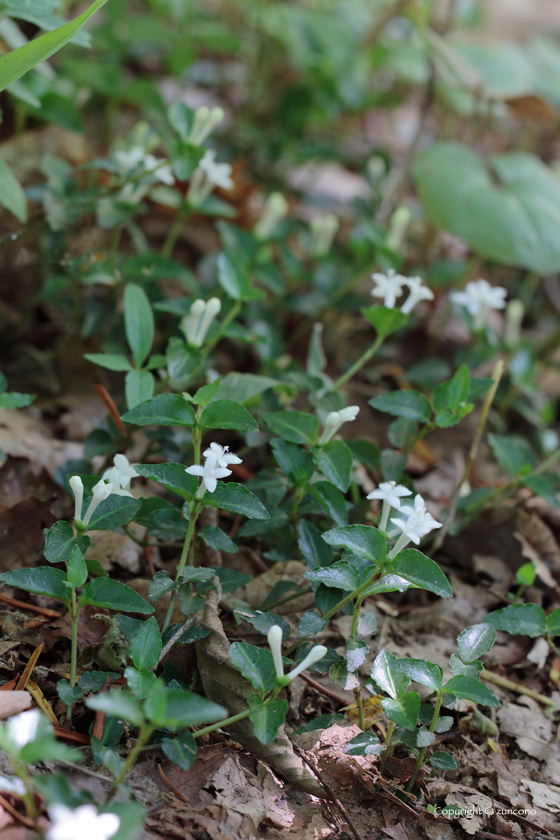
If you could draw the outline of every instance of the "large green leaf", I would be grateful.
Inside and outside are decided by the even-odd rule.
[[[204,410],[199,424],[205,429],[233,429],[241,431],[258,430],[257,423],[247,409],[238,403],[230,400],[217,400],[211,402]]]
[[[265,693],[275,687],[276,673],[272,654],[268,651],[243,642],[234,642],[231,646],[229,652],[229,658],[232,663],[258,692]]]
[[[271,445],[275,459],[282,472],[298,486],[306,486],[313,473],[313,461],[309,453],[296,444],[293,444],[280,438],[275,438],[271,441]]]
[[[129,522],[140,508],[140,502],[132,497],[112,494],[101,502],[94,512],[88,526],[88,530],[113,530],[122,526]]]
[[[151,615],[155,609],[149,604],[134,590],[119,581],[108,578],[96,578],[88,583],[83,589],[79,599],[81,605],[91,605],[120,611]]]
[[[319,420],[313,415],[308,413],[295,410],[292,411],[287,410],[276,412],[266,412],[263,416],[266,423],[271,430],[285,440],[295,444],[307,444],[312,445],[317,441],[319,428]]]
[[[367,559],[374,563],[378,563],[384,560],[387,554],[387,542],[382,533],[376,527],[361,525],[351,525],[330,530],[322,535],[323,540],[332,546],[345,548],[353,554]]]
[[[353,462],[352,453],[344,441],[332,441],[316,449],[313,456],[314,461],[319,470],[342,492],[346,492],[350,484],[352,463]]]
[[[158,664],[160,655],[162,650],[162,642],[161,635],[156,618],[152,616],[143,623],[130,642],[130,655],[134,664],[137,669],[150,669]]]
[[[453,677],[444,685],[444,693],[450,693],[459,698],[464,699],[468,699],[485,706],[494,707],[498,707],[500,704],[498,700],[487,687],[478,680],[472,677],[460,675]]]
[[[402,390],[380,395],[369,400],[369,404],[380,411],[396,416],[417,421],[426,422],[430,419],[431,413],[431,409],[429,401],[426,396],[415,390],[410,389],[408,390]]]
[[[405,579],[419,587],[435,593],[441,597],[452,597],[452,590],[446,577],[436,563],[417,549],[405,549],[398,554],[390,568],[390,572]]]
[[[469,663],[473,662],[489,652],[496,639],[496,631],[495,627],[488,623],[483,623],[470,626],[461,632],[457,638],[457,646],[460,658],[465,663]]]
[[[0,90],[4,90],[9,85],[37,65],[47,59],[64,46],[79,31],[89,18],[105,4],[108,0],[96,0],[89,8],[73,20],[51,32],[46,33],[21,47],[0,58]]]
[[[154,319],[151,304],[143,288],[136,284],[130,283],[125,286],[124,297],[124,317],[126,337],[133,356],[136,367],[140,368],[150,352],[154,335]]]
[[[148,400],[137,405],[122,415],[122,419],[126,422],[138,425],[182,426],[189,427],[195,424],[195,415],[191,404],[179,394],[158,394]]]
[[[493,612],[486,616],[485,622],[492,625],[497,629],[515,635],[525,635],[534,638],[544,635],[547,631],[546,615],[541,607],[536,604],[529,603],[511,605]]]
[[[249,717],[252,724],[254,732],[259,741],[264,744],[270,743],[276,736],[280,727],[284,722],[288,708],[288,704],[286,700],[281,699],[275,700],[266,704],[257,693],[253,693],[248,697],[249,713]]]
[[[372,667],[371,676],[377,686],[395,699],[406,690],[410,682],[410,678],[400,669],[398,663],[399,661],[395,655],[384,649],[382,649],[375,659]]]
[[[418,693],[414,691],[404,692],[396,698],[385,698],[380,702],[387,718],[393,721],[399,726],[412,731],[416,729],[420,707],[420,697]]]
[[[46,534],[44,553],[45,558],[51,563],[67,563],[69,560],[75,547],[79,547],[82,552],[86,551],[90,544],[90,540],[88,536],[75,537],[73,530],[69,523],[63,520],[54,523]]]
[[[139,475],[153,480],[179,495],[185,500],[190,501],[197,490],[199,485],[197,477],[187,474],[184,465],[171,462],[171,463],[134,465]]]
[[[0,158],[0,204],[17,217],[20,222],[26,223],[28,218],[27,201],[24,191],[19,182],[3,159]],[[3,59],[0,59],[0,65],[1,63]]]
[[[68,602],[70,593],[64,585],[67,578],[65,573],[58,569],[47,567],[38,568],[19,569],[6,572],[0,575],[0,580],[9,585],[37,594],[48,596],[56,600]]]
[[[226,484],[219,482],[214,493],[206,492],[202,499],[203,505],[216,507],[246,516],[251,519],[265,520],[270,518],[270,514],[255,495],[245,487],[234,482],[230,482]]]
[[[454,143],[437,143],[432,145],[417,158],[413,172],[427,215],[437,226],[465,239],[474,250],[483,256],[508,265],[521,266],[541,274],[556,273],[560,268],[560,242],[557,232],[560,221],[560,183],[552,171],[536,157],[522,152],[511,152],[493,157],[486,163],[467,147]]]

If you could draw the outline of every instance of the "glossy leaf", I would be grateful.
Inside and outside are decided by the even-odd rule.
[[[252,724],[255,735],[262,744],[267,744],[274,740],[278,732],[279,728],[283,725],[288,709],[288,704],[286,700],[280,699],[275,700],[266,704],[257,693],[253,693],[248,697],[249,714],[249,718]]]
[[[263,416],[268,427],[276,434],[285,440],[291,443],[313,445],[317,441],[319,430],[319,421],[314,415],[296,410],[290,411],[266,412]]]
[[[452,597],[452,591],[447,579],[436,563],[417,549],[405,549],[398,554],[390,567],[391,572],[405,579],[419,587],[445,598]]]
[[[81,606],[88,604],[99,607],[103,607],[124,612],[129,612],[150,615],[154,612],[154,608],[132,589],[119,581],[108,578],[97,578],[87,583],[79,598]]]
[[[69,590],[65,587],[66,575],[62,570],[49,567],[40,567],[36,568],[24,568],[11,571],[0,574],[0,580],[9,585],[36,594],[44,595],[63,602],[68,603],[70,595]]]
[[[161,464],[145,464],[135,465],[135,468],[139,475],[143,476],[157,482],[189,502],[197,491],[199,484],[198,478],[187,473],[184,465],[173,463],[163,463]]]
[[[154,616],[152,616],[145,621],[133,637],[130,643],[130,656],[135,667],[140,670],[145,669],[150,669],[158,664],[159,659],[162,649],[162,644],[161,635],[158,624]]]
[[[259,499],[244,486],[233,482],[224,483],[218,482],[216,489],[212,494],[206,492],[202,499],[203,505],[215,507],[244,515],[250,519],[265,520],[270,518],[270,515]]]
[[[486,615],[485,622],[492,625],[497,629],[515,635],[525,635],[534,638],[545,634],[547,627],[546,615],[541,607],[533,603],[510,605]]]
[[[197,749],[197,744],[195,739],[189,731],[185,730],[178,734],[176,738],[164,738],[161,743],[161,748],[166,757],[173,763],[185,771],[189,771],[196,757]]]
[[[298,486],[305,486],[313,474],[314,468],[313,461],[310,455],[300,447],[280,438],[275,438],[270,442],[274,456],[281,470],[292,482]]]
[[[86,699],[85,703],[90,709],[103,712],[110,716],[125,720],[135,726],[142,726],[145,720],[140,700],[125,691],[121,691],[116,689],[111,689],[109,692],[101,693]]]
[[[374,563],[381,563],[387,555],[387,542],[381,531],[372,526],[358,525],[351,525],[328,531],[322,535],[324,541],[333,546],[345,548],[356,556],[365,558]]]
[[[398,668],[398,658],[388,651],[383,649],[377,656],[372,666],[371,677],[379,688],[387,693],[393,698],[397,697],[406,690],[410,682],[410,678],[402,671]]]
[[[303,577],[314,583],[321,583],[330,588],[341,589],[345,591],[351,591],[357,588],[360,584],[360,572],[354,565],[347,561],[339,561],[328,567],[320,567],[304,573]]]
[[[250,683],[252,687],[263,694],[273,689],[275,685],[276,673],[272,655],[269,651],[241,642],[234,642],[231,646],[229,652],[229,658],[232,663]]]
[[[179,426],[189,427],[195,424],[195,414],[191,404],[179,394],[158,394],[147,401],[139,404],[123,415],[122,419],[126,422],[142,426],[146,425]]]
[[[298,544],[302,557],[310,569],[314,569],[318,567],[329,566],[333,560],[333,552],[331,547],[322,539],[322,535],[318,528],[306,520],[301,520],[298,527]]]
[[[414,691],[405,691],[395,699],[391,698],[384,698],[381,702],[382,707],[388,719],[393,721],[399,726],[401,726],[408,730],[415,730],[417,725],[420,706],[420,697],[418,693]]]
[[[70,524],[62,519],[54,523],[46,533],[44,553],[45,558],[51,563],[67,563],[75,547],[79,547],[82,552],[86,551],[90,544],[90,540],[88,536],[76,537]]]
[[[133,519],[140,507],[140,502],[132,497],[112,494],[101,502],[94,512],[88,526],[88,530],[114,530],[126,524]]]
[[[428,399],[424,395],[417,391],[410,389],[408,390],[394,391],[389,393],[380,395],[369,400],[370,405],[380,411],[396,416],[422,422],[427,422],[431,416],[431,407]]]
[[[154,319],[151,304],[143,288],[135,283],[129,283],[125,286],[124,295],[124,315],[125,331],[128,343],[131,350],[136,368],[140,368],[148,356],[152,346],[154,335]]]
[[[235,610],[235,614],[251,624],[257,630],[267,636],[269,629],[274,625],[281,626],[283,637],[283,641],[287,640],[291,632],[291,627],[287,620],[281,616],[273,613],[239,607]]]
[[[400,659],[395,663],[394,667],[406,674],[411,680],[425,686],[433,691],[440,692],[442,687],[442,673],[440,668],[433,663],[425,660],[417,659]]]
[[[228,400],[217,400],[210,403],[204,410],[201,417],[200,424],[204,429],[232,429],[242,431],[254,431],[258,430],[258,425],[252,416],[246,408],[238,403]]]
[[[445,693],[450,693],[459,698],[463,699],[467,699],[485,706],[494,707],[498,707],[500,704],[498,700],[487,687],[478,680],[467,676],[454,676],[444,686]]]
[[[349,741],[344,748],[344,753],[348,755],[356,755],[360,756],[373,755],[381,755],[386,748],[380,741],[378,737],[371,732],[362,732]]]
[[[490,624],[484,623],[471,626],[462,631],[457,638],[457,646],[459,655],[464,663],[470,663],[488,653],[492,647],[496,639],[496,629]]]
[[[450,770],[457,770],[457,765],[452,755],[440,750],[436,750],[430,758],[429,762],[432,767],[443,771]]]
[[[353,460],[351,451],[343,441],[332,441],[318,448],[313,454],[314,461],[317,467],[330,482],[342,492],[346,492],[350,484],[352,464]]]

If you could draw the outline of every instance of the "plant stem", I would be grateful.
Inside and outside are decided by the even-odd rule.
[[[326,393],[336,391],[352,378],[356,373],[360,371],[365,364],[372,358],[382,344],[385,336],[378,335],[375,341],[349,369],[336,380],[336,382],[327,389]]]
[[[422,767],[428,747],[423,747],[417,759],[413,773],[405,789],[408,792],[410,792]],[[433,716],[430,724],[429,731],[433,733],[434,731],[441,707],[443,698],[443,691],[442,693],[438,693]]]
[[[359,726],[362,731],[366,731],[365,717],[362,694],[362,686],[360,685],[353,689],[359,716]]]
[[[193,737],[197,738],[207,734],[219,728],[224,727],[237,722],[246,718],[249,716],[249,710],[247,710],[231,717],[210,725],[200,730],[192,732]]]
[[[181,232],[184,223],[189,213],[190,207],[185,203],[179,210],[177,215],[169,230],[166,238],[161,250],[161,257],[170,258],[177,240]]]
[[[76,686],[77,667],[78,632],[80,608],[77,600],[76,589],[72,589],[72,593],[70,607],[71,629],[71,662],[70,685],[72,689]],[[70,721],[72,714],[72,703],[67,706],[67,717]]]
[[[388,757],[391,746],[391,741],[393,733],[396,727],[395,721],[390,721],[389,727],[387,733],[385,740],[385,750],[381,757],[380,766],[380,774],[382,775],[384,771],[386,761]]]
[[[492,373],[493,383],[485,397],[477,427],[464,470],[462,475],[456,484],[446,518],[442,528],[436,537],[433,546],[433,552],[437,551],[441,547],[448,532],[453,523],[460,497],[461,490],[468,477],[472,466],[477,456],[479,447],[490,409],[494,399],[503,371],[504,364],[503,360],[499,360]]]
[[[190,519],[183,546],[176,574],[175,583],[178,584],[183,574],[187,560],[190,547],[194,533],[197,519],[200,511],[200,506],[195,502],[191,511]],[[170,624],[171,619],[178,597],[178,588],[175,588],[171,597],[162,630],[163,633]]]
[[[117,791],[118,788],[125,778],[135,761],[142,748],[148,741],[155,730],[155,728],[149,725],[144,725],[140,730],[136,743],[130,752],[120,773],[113,782],[111,791],[107,801],[111,800]]]

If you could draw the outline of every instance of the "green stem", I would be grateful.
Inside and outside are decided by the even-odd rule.
[[[362,731],[366,731],[365,717],[362,694],[362,686],[360,685],[353,689],[359,716],[359,726]]]
[[[170,258],[177,240],[181,232],[184,223],[190,211],[190,205],[184,204],[180,209],[173,223],[170,228],[167,236],[161,250],[161,257]]]
[[[123,782],[143,747],[149,740],[156,728],[149,725],[141,727],[136,743],[130,752],[119,775],[113,780],[112,788],[107,801],[112,799],[121,783]]]
[[[374,342],[348,370],[336,380],[336,382],[327,389],[326,393],[332,392],[336,391],[349,381],[356,373],[360,371],[365,364],[373,357],[383,342],[384,338],[380,333]]]
[[[235,723],[248,717],[250,712],[247,710],[231,717],[208,726],[202,729],[192,732],[193,737],[197,738],[207,734],[219,728],[228,726],[229,725]]]
[[[196,523],[200,510],[200,506],[195,502],[191,511],[189,523],[182,549],[181,555],[176,574],[175,583],[178,584],[183,574],[186,564],[192,539],[194,534]],[[171,597],[162,630],[163,633],[170,624],[171,619],[178,597],[178,588],[175,588]]]
[[[428,747],[423,747],[417,759],[413,773],[405,789],[408,792],[410,792],[423,765],[425,757]],[[438,693],[433,716],[430,724],[429,731],[433,733],[434,731],[441,707],[443,698],[443,691],[442,693]]]
[[[430,433],[437,427],[435,421],[428,423],[411,438],[404,449],[404,453],[407,454],[413,449],[415,445]]]
[[[395,721],[391,721],[388,728],[387,733],[385,740],[385,750],[381,756],[380,767],[380,774],[383,774],[387,758],[388,758],[391,745],[391,741],[396,725]]]
[[[71,661],[70,686],[74,689],[77,679],[77,663],[78,641],[78,632],[80,608],[77,600],[76,589],[72,589],[72,593],[70,607],[71,629]],[[72,703],[67,706],[67,717],[70,721],[72,714]]]

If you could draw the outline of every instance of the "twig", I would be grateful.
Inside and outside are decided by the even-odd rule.
[[[58,619],[62,617],[62,613],[50,609],[44,608],[14,599],[1,593],[0,594],[0,601],[8,604],[43,616],[47,618]]]
[[[186,804],[190,804],[189,800],[170,780],[163,769],[161,764],[158,764],[158,771],[161,778],[164,783],[175,795],[179,799]]]
[[[189,627],[193,624],[195,617],[193,616],[185,621],[185,622],[173,635],[162,649],[160,656],[156,665],[150,670],[155,670],[173,646],[181,637],[185,631]]]
[[[43,644],[41,643],[34,651],[31,656],[16,686],[16,690],[25,690],[34,668],[43,649]]]
[[[27,827],[35,828],[35,822],[30,818],[23,815],[15,808],[0,794],[0,806],[7,812],[15,819]]]
[[[294,745],[295,750],[302,760],[308,767],[316,777],[320,784],[338,809],[346,822],[356,840],[363,840],[362,834],[360,835],[352,821],[347,811],[330,786],[326,783],[313,763],[308,759],[303,750]]]
[[[552,706],[554,707],[558,705],[555,701],[537,692],[518,683],[512,681],[486,669],[481,672],[481,678],[486,681],[507,689],[516,693],[530,697],[543,705]]]
[[[309,685],[318,692],[340,704],[347,705],[347,700],[339,695],[335,692],[325,687],[310,677],[305,673],[301,673],[299,676]]]

